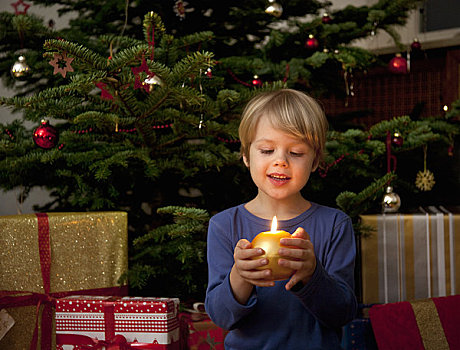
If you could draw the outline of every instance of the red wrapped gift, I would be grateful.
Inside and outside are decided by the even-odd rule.
[[[177,350],[179,346],[179,323],[178,314],[179,298],[171,298],[115,297],[99,296],[73,296],[60,299],[56,301],[56,342],[59,349],[99,349],[103,346],[107,348],[116,343],[123,343],[122,349],[172,349]]]
[[[228,332],[229,331],[224,330],[213,323],[205,312],[184,312],[179,315],[181,332],[181,350],[191,349],[192,350],[206,350],[210,349],[217,350],[224,350],[224,339]]]
[[[441,297],[420,300],[399,302],[372,306],[369,311],[370,318],[375,337],[379,350],[403,349],[424,350],[432,349],[437,350],[460,349],[460,334],[459,330],[460,320],[460,295]]]

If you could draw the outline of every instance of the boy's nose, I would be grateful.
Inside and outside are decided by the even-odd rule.
[[[288,165],[286,157],[284,156],[278,155],[280,156],[277,156],[274,162],[275,167],[276,166],[287,167]]]

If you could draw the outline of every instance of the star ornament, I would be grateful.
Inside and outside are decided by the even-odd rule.
[[[155,74],[150,71],[148,67],[147,63],[144,57],[143,56],[140,67],[131,67],[132,72],[135,76],[134,89],[139,89],[141,88],[148,92],[150,87],[149,85],[145,83],[144,78],[143,80],[140,74],[140,73],[144,72],[147,76],[148,77],[153,77]]]
[[[14,7],[16,16],[17,15],[23,14],[25,15],[30,6],[29,4],[23,2],[23,0],[18,0],[17,2],[13,3],[11,3],[11,6]]]
[[[75,59],[71,57],[67,57],[67,53],[63,52],[62,54],[56,53],[55,52],[53,58],[50,62],[49,60],[49,64],[53,66],[54,68],[53,74],[55,75],[59,72],[65,79],[67,72],[73,72],[74,70],[72,66],[70,64]]]

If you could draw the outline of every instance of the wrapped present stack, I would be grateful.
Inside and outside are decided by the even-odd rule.
[[[122,296],[127,294],[127,287],[119,285],[118,280],[128,267],[127,212],[86,212],[84,213],[58,213],[17,215],[0,217],[0,268],[2,275],[0,282],[0,309],[4,309],[2,319],[8,320],[0,331],[0,349],[47,349],[55,348],[54,329],[54,305],[57,298],[76,294]]]
[[[94,296],[72,296],[56,300],[56,341],[58,349],[69,350],[85,348],[90,349],[111,348],[165,350],[179,350],[179,299],[173,298],[114,297]]]

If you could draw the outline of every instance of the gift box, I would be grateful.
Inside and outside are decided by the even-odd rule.
[[[179,299],[173,298],[119,297],[97,296],[72,296],[56,300],[56,342],[59,349],[72,349],[87,346],[98,350],[102,345],[108,347],[114,343],[119,342],[125,343],[125,348],[148,349],[179,349],[179,320],[178,315]]]
[[[362,224],[374,229],[373,232],[360,238],[361,247],[362,293],[362,302],[367,304],[380,303],[385,303],[454,295],[460,293],[460,214],[454,214],[445,212],[420,214],[399,214],[365,215],[361,216]]]
[[[54,342],[52,330],[53,312],[52,308],[55,298],[82,292],[93,294],[127,295],[127,287],[119,285],[118,280],[128,267],[127,212],[98,212],[70,213],[31,214],[0,217],[0,268],[2,275],[0,282],[0,309],[5,308],[14,320],[14,325],[0,341],[0,349],[29,349],[33,343],[41,343],[41,348],[48,350]]]
[[[410,302],[406,301],[372,306],[369,311],[369,315],[377,344],[379,350],[392,350],[401,349],[424,350],[439,350],[460,349],[460,334],[459,330],[460,320],[460,295],[423,299]]]
[[[216,350],[224,350],[224,339],[228,332],[214,324],[205,312],[195,312],[182,312],[179,316],[180,320],[181,338],[181,350],[207,350],[211,349]]]

